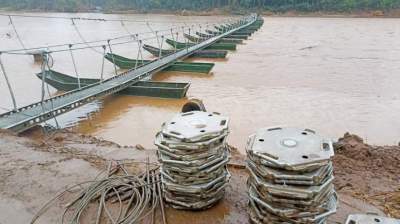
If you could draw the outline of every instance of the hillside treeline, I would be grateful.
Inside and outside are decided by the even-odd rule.
[[[5,8],[15,10],[24,10],[63,11],[83,11],[95,9],[112,10],[136,10],[140,11],[161,10],[168,10],[172,11],[185,10],[190,10],[197,11],[208,10],[217,8],[234,11],[251,10],[265,10],[275,12],[297,11],[308,12],[322,11],[339,12],[347,12],[365,10],[382,10],[382,11],[400,8],[400,0],[0,0],[0,8]]]

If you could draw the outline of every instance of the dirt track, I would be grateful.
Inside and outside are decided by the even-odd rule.
[[[48,137],[22,137],[18,137],[8,133],[0,133],[0,224],[17,223],[28,223],[41,206],[58,192],[68,186],[84,181],[93,179],[105,165],[107,160],[131,159],[138,161],[144,161],[148,156],[152,162],[156,160],[154,150],[140,150],[135,147],[122,147],[114,143],[97,139],[92,137],[63,131]],[[330,223],[342,223],[349,213],[359,213],[372,212],[380,214],[385,213],[400,218],[399,210],[400,160],[400,146],[384,147],[366,146],[358,136],[346,135],[337,145],[337,151],[334,159],[335,171],[335,185],[340,197],[340,202],[337,214],[331,217]],[[189,223],[193,224],[202,223],[248,223],[246,211],[247,204],[246,187],[247,171],[241,168],[244,163],[244,156],[233,150],[232,162],[238,166],[230,167],[232,178],[225,199],[210,210],[199,212],[186,212],[167,209],[167,215],[169,223]],[[59,202],[51,210],[39,223],[59,223],[63,202]],[[133,167],[138,170],[142,167]]]

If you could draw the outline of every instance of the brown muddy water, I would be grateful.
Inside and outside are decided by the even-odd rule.
[[[218,60],[210,75],[179,73],[159,73],[153,79],[161,81],[192,82],[187,96],[202,99],[208,109],[230,116],[232,122],[229,143],[243,149],[247,136],[259,128],[278,125],[308,127],[333,138],[339,137],[346,131],[357,133],[372,144],[397,144],[400,140],[400,19],[354,18],[272,18],[266,17],[264,26],[234,52],[230,52],[226,60]],[[186,99],[173,100],[127,96],[111,96],[85,106],[58,118],[59,123],[64,127],[72,127],[82,133],[93,135],[125,145],[134,145],[139,143],[151,148],[154,136],[162,124],[178,112]],[[27,48],[42,45],[81,41],[70,21],[42,19],[14,18],[14,22]],[[40,100],[40,81],[33,75],[40,70],[40,65],[34,64],[32,58],[25,56],[1,55],[14,88],[19,107]],[[126,18],[134,20],[149,20],[152,30],[170,28],[176,22],[211,24],[227,18],[222,16],[204,17],[183,17],[167,15],[120,15],[80,14],[79,16],[110,18]],[[77,21],[77,26],[86,40],[104,39],[128,34],[119,22]],[[74,52],[80,77],[98,77],[102,63],[101,56],[91,49]],[[6,17],[0,17],[0,50],[21,48]],[[53,69],[73,76],[74,72],[69,52],[52,54],[55,61]],[[11,103],[4,79],[0,78],[0,112],[6,112],[5,108],[11,108]],[[113,47],[113,52],[128,57],[136,57],[137,43]],[[128,23],[124,26],[132,33],[150,31],[145,23]],[[106,71],[110,77],[113,72],[113,66],[106,61]],[[76,17],[76,14],[45,14],[47,15]],[[146,42],[155,46],[157,42],[153,40]],[[56,94],[55,90],[51,88],[51,94]],[[149,53],[144,56],[150,58]]]

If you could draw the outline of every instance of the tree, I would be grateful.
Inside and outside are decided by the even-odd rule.
[[[133,9],[146,11],[156,9],[174,10],[207,10],[215,8],[228,8],[232,10],[260,10],[265,9],[273,11],[278,11],[282,12],[290,10],[305,11],[340,11],[363,10],[387,10],[396,8],[400,8],[400,0],[194,0],[105,0],[17,0],[0,0],[0,8],[10,7],[14,9],[35,9],[46,10],[69,11],[75,11],[88,9],[99,6],[109,10],[118,9],[116,10]]]

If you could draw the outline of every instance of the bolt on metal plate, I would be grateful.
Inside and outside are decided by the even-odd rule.
[[[249,140],[247,147],[247,151],[251,154],[253,154],[271,163],[278,167],[295,170],[306,168],[310,168],[315,164],[323,163],[326,165],[334,154],[332,142],[331,140],[327,140],[318,135],[313,131],[308,129],[286,128],[277,127],[275,128],[269,128],[261,129],[253,136]]]
[[[185,113],[181,113],[177,115],[169,122],[164,125],[162,129],[162,135],[178,139],[184,142],[196,142],[208,140],[217,137],[221,135],[228,130],[228,124],[229,120],[228,118],[215,113],[211,113],[200,111],[193,111]]]
[[[400,219],[389,218],[371,214],[350,214],[347,219],[345,223],[346,224],[400,224]]]

